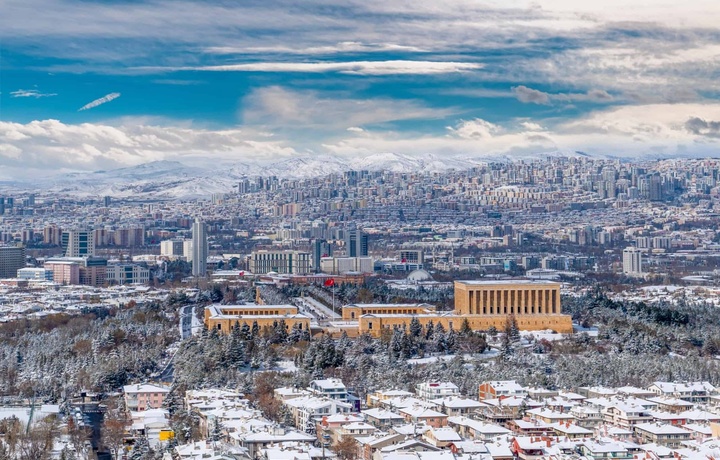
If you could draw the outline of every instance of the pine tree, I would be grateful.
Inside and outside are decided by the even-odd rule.
[[[243,340],[247,341],[252,339],[252,335],[251,330],[249,325],[245,322],[246,323],[243,323],[240,329],[240,332]]]
[[[287,342],[292,344],[300,341],[302,337],[302,331],[300,328],[301,324],[299,323],[295,323],[291,329],[289,336],[288,334]]]
[[[445,329],[442,323],[438,323],[434,330],[432,338],[432,342],[434,351],[440,353],[444,353],[446,350],[445,342],[446,334]]]
[[[471,334],[473,332],[470,326],[468,318],[464,318],[461,325],[460,331],[460,335],[463,336],[467,336]]]
[[[409,329],[410,335],[411,337],[415,338],[420,337],[420,336],[422,332],[422,326],[417,317],[413,316],[412,320],[411,320]]]
[[[398,359],[401,355],[403,347],[403,339],[405,335],[400,328],[395,328],[390,342],[389,349],[390,354],[394,359]]]
[[[445,335],[444,342],[445,340],[445,346],[446,352],[451,354],[457,352],[457,336],[456,332],[451,328]]]
[[[434,333],[434,325],[432,321],[432,320],[427,323],[425,335],[425,339],[429,341],[430,339],[431,341]]]

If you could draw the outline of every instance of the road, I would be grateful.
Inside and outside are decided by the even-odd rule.
[[[341,315],[333,311],[318,301],[311,297],[298,297],[293,299],[307,311],[314,315],[319,320],[337,320],[341,319]]]
[[[185,340],[195,334],[199,333],[202,327],[202,323],[196,318],[196,307],[190,305],[181,307],[180,312],[179,329],[181,340]],[[163,382],[172,382],[173,377],[174,365],[173,366],[174,353],[166,365],[166,366],[157,377],[157,380]]]
[[[195,313],[194,306],[188,305],[181,308],[180,313],[180,335],[182,340],[189,338],[192,334],[193,317]]]

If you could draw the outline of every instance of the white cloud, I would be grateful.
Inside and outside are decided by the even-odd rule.
[[[554,101],[572,102],[579,101],[601,103],[607,103],[613,101],[614,97],[604,90],[600,89],[592,89],[584,93],[552,93],[544,92],[521,85],[512,88],[512,92],[518,100],[524,103],[531,103],[543,105],[549,105]]]
[[[455,127],[448,127],[447,129],[453,134],[460,138],[467,139],[488,139],[492,137],[497,133],[501,131],[500,127],[483,119],[476,118],[468,121],[462,121]]]
[[[42,93],[38,90],[35,89],[29,90],[18,89],[18,90],[10,92],[11,97],[16,98],[22,98],[29,97],[36,98],[49,97],[56,96],[56,93]]]
[[[532,122],[525,121],[520,123],[520,126],[529,131],[542,131],[544,128],[539,124]]]
[[[31,164],[38,169],[56,170],[60,169],[93,170],[129,166],[157,160],[216,159],[236,160],[279,158],[295,154],[295,150],[282,141],[269,140],[250,129],[209,130],[205,129],[172,127],[131,123],[115,126],[88,123],[78,124],[66,124],[56,120],[41,120],[25,124],[0,121],[0,165],[14,167]]]
[[[306,55],[316,55],[346,53],[369,52],[390,52],[394,51],[407,52],[425,52],[429,50],[413,46],[401,45],[389,43],[364,43],[352,41],[347,41],[338,43],[334,45],[299,47],[286,46],[282,45],[274,46],[255,46],[251,47],[235,46],[217,46],[205,48],[205,52],[212,54],[226,55],[237,54],[283,54]]]
[[[349,125],[353,127],[404,120],[431,119],[444,117],[454,113],[450,108],[436,109],[430,108],[417,101],[382,98],[370,98],[362,99],[350,98],[343,94],[321,94],[315,91],[296,91],[277,86],[273,86],[254,90],[243,101],[242,118],[245,124],[273,126],[279,129],[300,129],[305,130],[309,128],[326,133],[330,131],[339,132]]]
[[[89,103],[81,107],[78,111],[88,110],[116,99],[122,95],[120,93],[114,92],[92,101]]]
[[[224,71],[231,72],[284,72],[317,73],[334,72],[353,75],[392,75],[437,74],[463,72],[475,70],[482,68],[482,64],[465,62],[421,61],[399,60],[391,61],[361,61],[339,62],[305,62],[301,63],[285,62],[268,62],[179,68],[170,70]]]
[[[518,157],[552,151],[583,151],[591,154],[623,157],[689,155],[700,156],[716,154],[720,145],[720,104],[651,104],[603,109],[574,120],[560,123],[554,120],[516,120],[504,126],[481,119],[461,120],[443,133],[401,133],[353,122],[353,109],[357,103],[368,101],[344,100],[339,103],[345,111],[324,112],[332,109],[329,101],[307,92],[287,92],[275,87],[274,92],[255,95],[261,100],[255,108],[258,122],[277,117],[277,125],[289,124],[296,127],[296,131],[273,131],[272,137],[262,124],[223,130],[201,129],[188,125],[184,127],[151,125],[148,121],[124,119],[117,124],[67,124],[54,120],[33,121],[25,124],[0,121],[0,166],[20,171],[25,164],[50,172],[64,169],[93,170],[129,166],[157,160],[175,160],[206,165],[218,161],[275,162],[282,158],[299,156],[308,151],[341,156],[363,155],[388,152],[419,157],[432,153],[440,159],[503,157]],[[387,120],[433,112],[429,109],[412,105],[395,105],[379,118]],[[305,104],[309,104],[309,120],[299,120]],[[382,101],[374,100],[368,112],[382,107]],[[296,134],[307,130],[307,137],[301,139]]]

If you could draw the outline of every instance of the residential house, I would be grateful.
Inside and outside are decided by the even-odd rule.
[[[448,416],[435,410],[416,405],[410,407],[406,407],[399,410],[400,414],[405,417],[406,421],[417,423],[424,423],[429,426],[435,428],[446,426]]]
[[[666,424],[654,423],[642,423],[634,426],[634,431],[641,443],[653,443],[671,448],[679,447],[682,442],[690,440],[692,436],[691,432],[680,427]]]
[[[393,426],[401,424],[405,422],[405,418],[400,414],[384,409],[375,407],[370,409],[364,410],[361,412],[364,416],[366,421],[371,424],[380,429],[387,429]]]
[[[154,408],[161,408],[166,395],[169,393],[169,389],[161,386],[148,384],[133,384],[131,385],[125,385],[123,388],[126,410],[131,411],[142,411]]]
[[[460,395],[459,388],[454,383],[448,382],[424,382],[416,385],[416,396],[422,400],[428,401],[440,398],[445,398]]]
[[[484,382],[479,385],[479,400],[482,401],[486,399],[497,399],[503,397],[523,397],[528,395],[526,390],[514,380],[510,380],[508,381],[492,381]]]

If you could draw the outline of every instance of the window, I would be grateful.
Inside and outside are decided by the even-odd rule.
[[[371,330],[373,329],[373,324],[374,323],[370,322],[368,324],[368,329]]]

